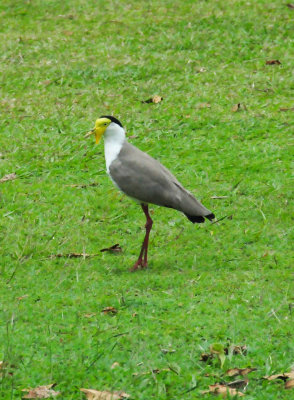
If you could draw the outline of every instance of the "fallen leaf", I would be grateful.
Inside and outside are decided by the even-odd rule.
[[[79,390],[86,394],[86,396],[88,400],[119,400],[126,399],[130,397],[131,396],[124,392],[120,392],[114,391],[116,392],[103,391],[99,391],[92,389],[86,389],[82,388]]]
[[[162,353],[166,354],[170,353],[174,353],[177,351],[173,349],[167,349],[161,348],[163,349],[160,349]]]
[[[198,68],[194,71],[197,73],[202,73],[206,71],[207,70],[203,67],[199,67],[201,68]]]
[[[276,380],[276,379],[280,379],[285,381],[289,379],[294,379],[294,370],[290,371],[292,372],[286,373],[281,373],[268,376],[266,376],[263,378],[269,381]]]
[[[200,357],[200,361],[204,361],[205,362],[214,358],[216,354],[220,360],[221,364],[222,367],[225,361],[225,356],[231,354],[235,355],[239,354],[246,355],[247,353],[247,349],[246,345],[239,346],[233,345],[232,345],[225,347],[224,348],[222,344],[215,343],[217,344],[212,344],[210,347],[210,353],[202,353]],[[227,217],[222,217],[218,222]]]
[[[128,136],[128,138],[133,139],[138,138],[138,135],[130,135],[132,136]]]
[[[162,101],[163,99],[163,97],[156,95],[144,101],[140,101],[143,103],[154,103],[156,104]]]
[[[26,295],[21,296],[16,298],[19,302],[20,301],[28,297],[29,295],[26,294]]]
[[[109,306],[111,307],[106,307],[101,311],[105,314],[116,314],[118,313],[117,309],[114,309],[116,308]]]
[[[95,257],[99,255],[100,254],[95,254],[77,253],[67,253],[65,254],[61,254],[51,255],[50,258],[83,258]]]
[[[231,382],[226,383],[226,386],[231,387],[229,388],[240,389],[245,390],[247,388],[249,381],[248,379],[244,379],[240,380],[236,380]]]
[[[280,108],[279,112],[280,111],[283,112],[290,111],[294,111],[294,107],[290,108]]]
[[[224,199],[228,198],[228,196],[212,196],[211,199]]]
[[[72,36],[73,34],[73,32],[71,31],[64,31],[63,34],[67,36]]]
[[[41,386],[31,389],[22,389],[22,391],[26,391],[29,393],[25,395],[24,394],[23,398],[28,399],[38,399],[54,397],[60,394],[60,392],[57,392],[51,389],[51,388],[55,386],[57,384],[51,384],[49,385]]]
[[[213,354],[206,353],[202,353],[200,357],[200,361],[204,361],[205,362],[212,359],[214,357]]]
[[[0,183],[3,183],[7,181],[13,180],[17,178],[17,175],[14,173],[10,173],[12,174],[8,174],[4,176],[0,179]]]
[[[40,84],[47,86],[51,84],[53,82],[50,80],[45,80],[39,83],[42,83]]]
[[[232,377],[239,375],[243,376],[246,375],[247,375],[252,372],[257,370],[257,368],[233,368],[228,370],[227,369],[226,375]]]
[[[211,108],[211,105],[208,103],[200,103],[198,106],[199,109],[210,108]]]
[[[231,346],[227,346],[224,350],[226,355],[229,355],[227,354],[231,353],[235,355],[241,354],[242,355],[246,355],[247,353],[247,346],[245,345],[229,345]]]
[[[101,252],[105,252],[107,251],[113,253],[118,253],[122,252],[122,249],[119,244],[116,244],[108,248],[104,248],[99,251]]]
[[[219,384],[214,384],[216,385],[211,385],[209,386],[209,390],[205,391],[202,391],[203,394],[210,393],[215,394],[219,394],[224,398],[226,398],[228,394],[231,396],[237,396],[241,397],[245,395],[233,388],[230,388],[225,385]]]
[[[219,378],[219,375],[211,373],[205,373],[204,376],[206,377],[210,377]]]
[[[114,369],[120,366],[121,365],[117,362],[115,362],[111,365],[111,369]]]
[[[84,314],[84,317],[88,318],[92,318],[92,317],[96,316],[96,313],[88,313]]]
[[[294,379],[290,379],[292,380],[288,380],[285,384],[285,389],[290,389],[294,388]]]
[[[67,14],[69,15],[59,15],[56,17],[67,19],[71,19],[71,20],[75,18],[75,16],[71,14]]]
[[[273,59],[275,60],[270,60],[266,61],[266,65],[281,65],[281,62],[277,59]]]
[[[234,105],[231,110],[233,111],[231,112],[236,112],[241,110],[241,103],[238,103]]]
[[[3,361],[0,361],[0,370],[3,369],[4,365]]]
[[[134,376],[141,376],[153,374],[157,374],[156,375],[161,373],[162,372],[171,372],[171,371],[175,372],[176,371],[169,369],[171,368],[166,368],[162,369],[153,369],[149,371],[147,371],[136,373],[131,374]]]
[[[287,6],[287,7],[291,9],[294,9],[294,4],[289,3],[285,5]]]

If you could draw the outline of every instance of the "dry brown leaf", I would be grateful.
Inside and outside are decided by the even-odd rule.
[[[115,362],[111,365],[111,369],[114,369],[120,366],[121,365],[117,362]]]
[[[63,34],[67,36],[72,36],[74,32],[70,31],[64,31]]]
[[[104,248],[99,251],[101,252],[105,252],[107,251],[113,253],[118,253],[122,252],[122,249],[119,244],[116,244],[108,248]]]
[[[161,369],[155,369],[148,371],[134,373],[131,375],[136,376],[141,376],[153,374],[157,374],[156,375],[161,373],[162,372],[169,372],[173,371],[174,373],[174,370],[172,370],[169,368],[165,368]]]
[[[71,14],[67,14],[69,15],[59,15],[57,16],[58,18],[69,19],[71,20],[75,18],[75,16]]]
[[[202,73],[206,71],[207,70],[203,67],[199,67],[201,68],[196,68],[195,71],[197,73]]]
[[[51,84],[52,82],[52,81],[48,79],[49,80],[45,80],[39,83],[42,83],[40,84],[47,86]]]
[[[95,257],[99,255],[100,254],[95,254],[77,253],[68,253],[64,254],[61,254],[51,255],[50,258],[84,258]]]
[[[294,388],[294,379],[292,379],[288,380],[285,384],[285,389],[290,389]]]
[[[28,297],[30,295],[27,294],[16,298],[19,302],[20,301]]]
[[[285,381],[289,379],[294,379],[294,370],[290,371],[292,372],[286,373],[281,373],[268,376],[265,376],[264,379],[271,381],[276,379],[280,379]]]
[[[57,384],[51,384],[49,385],[41,386],[34,388],[26,389],[22,389],[22,391],[25,391],[29,393],[23,396],[22,397],[26,399],[38,399],[54,397],[60,394],[60,392],[57,392],[51,389]]]
[[[236,112],[241,110],[241,103],[238,103],[234,105],[231,110],[233,111],[231,112]]]
[[[227,356],[230,352],[234,355],[240,354],[245,355],[247,354],[247,349],[246,345],[240,345],[242,346],[234,345],[228,346],[224,348],[223,349],[223,353]],[[211,345],[213,346],[210,346],[210,353],[202,353],[200,357],[200,361],[204,361],[205,362],[214,358],[214,356],[219,354],[221,352],[217,350],[217,348],[212,347],[215,345]],[[227,217],[224,217],[219,220],[215,222],[217,222],[221,221],[223,219]]]
[[[231,387],[229,388],[240,389],[245,390],[248,385],[249,381],[248,379],[244,379],[240,380],[236,380],[231,382],[226,383],[226,386]]]
[[[84,317],[88,318],[92,318],[92,317],[96,316],[96,313],[88,313],[84,314]]]
[[[152,103],[156,104],[162,101],[163,99],[163,97],[156,95],[146,100],[142,101],[142,103]]]
[[[162,101],[164,99],[160,96],[157,95],[153,96],[152,101],[152,102],[156,104]]]
[[[294,4],[290,3],[289,3],[285,5],[287,6],[287,7],[291,9],[294,9]]]
[[[14,173],[10,173],[12,174],[8,174],[4,176],[0,179],[0,183],[3,183],[7,181],[13,180],[17,178],[17,175]]]
[[[82,388],[79,390],[86,394],[87,400],[119,400],[126,399],[130,397],[131,396],[124,392],[120,392],[114,391],[116,392],[103,391],[99,391],[92,389],[86,389]]]
[[[117,314],[118,312],[119,311],[115,308],[110,306],[111,307],[106,307],[101,311],[105,314]]]
[[[280,108],[279,112],[280,111],[283,112],[290,111],[294,111],[294,107],[290,108]]]
[[[281,62],[277,59],[273,59],[275,60],[270,60],[266,61],[266,65],[281,65]]]
[[[174,353],[177,351],[173,349],[166,349],[162,348],[160,349],[163,354]]]
[[[203,394],[207,393],[218,394],[222,396],[224,398],[226,398],[228,394],[231,396],[237,396],[241,397],[245,395],[241,392],[240,392],[233,388],[230,388],[225,385],[219,384],[214,384],[216,385],[211,385],[209,386],[209,390],[205,391],[202,391]]]
[[[232,377],[239,375],[243,376],[246,375],[247,375],[252,372],[257,370],[257,368],[233,368],[228,370],[227,369],[226,375]]]
[[[4,365],[3,361],[0,361],[0,370],[3,369]]]
[[[230,350],[234,355],[242,354],[240,355],[246,355],[247,353],[247,346],[245,345],[232,345],[234,346],[229,346],[224,349],[226,355],[229,354]]]
[[[214,355],[209,353],[202,353],[200,357],[200,361],[204,361],[205,362],[213,358]]]
[[[210,103],[200,103],[198,106],[199,109],[210,108],[211,108],[211,107]]]

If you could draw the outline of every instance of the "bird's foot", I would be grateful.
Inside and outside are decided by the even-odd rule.
[[[132,272],[133,272],[139,269],[143,269],[148,267],[148,263],[140,259],[138,259],[138,260],[130,270]]]

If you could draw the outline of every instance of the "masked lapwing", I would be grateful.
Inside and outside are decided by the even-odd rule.
[[[113,182],[118,189],[141,205],[141,207],[146,217],[146,232],[138,259],[131,270],[136,270],[140,267],[145,269],[147,265],[149,235],[152,227],[153,222],[150,216],[148,209],[149,204],[172,208],[181,212],[193,223],[203,223],[206,219],[213,220],[215,217],[213,213],[199,202],[190,192],[186,190],[170,171],[159,162],[147,154],[141,151],[127,141],[125,131],[119,120],[112,116],[101,116],[95,123],[95,127],[86,136],[94,134],[98,145],[104,134],[104,143],[106,166],[107,172]]]

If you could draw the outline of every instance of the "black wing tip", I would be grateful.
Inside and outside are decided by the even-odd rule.
[[[205,218],[209,219],[211,222],[214,218],[215,220],[215,215],[212,213],[210,214],[205,216]]]
[[[203,216],[194,216],[186,214],[185,214],[188,219],[193,223],[204,223],[205,219]]]
[[[215,217],[216,216],[212,213],[204,216],[194,216],[186,214],[185,214],[188,219],[193,223],[203,223],[205,222],[205,218],[209,219],[210,221],[214,219]]]

